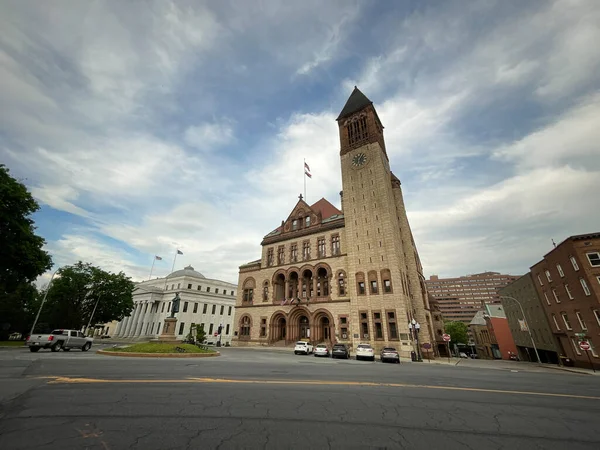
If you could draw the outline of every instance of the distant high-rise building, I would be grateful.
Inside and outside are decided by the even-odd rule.
[[[500,303],[499,289],[518,279],[518,276],[501,274],[496,272],[486,272],[453,278],[440,278],[436,275],[432,275],[426,282],[427,290],[435,299],[444,320],[459,321],[468,325],[478,311],[482,309],[482,304],[495,303]]]

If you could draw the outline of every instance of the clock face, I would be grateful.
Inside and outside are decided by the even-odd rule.
[[[367,163],[367,156],[363,153],[362,152],[357,154],[352,158],[352,165],[355,167],[360,167]]]

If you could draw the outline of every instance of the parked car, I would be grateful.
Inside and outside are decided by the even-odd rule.
[[[92,347],[93,339],[85,336],[82,332],[75,330],[56,329],[49,334],[34,334],[28,337],[26,343],[32,353],[40,350],[40,348],[50,348],[52,352],[56,352],[60,350],[68,351],[72,348],[79,348],[83,351],[87,351]]]
[[[319,344],[314,347],[314,355],[315,357],[320,356],[330,357],[330,353],[329,349],[326,344]]]
[[[308,354],[313,352],[313,345],[307,342],[303,341],[299,341],[295,343],[294,354],[298,354],[302,353],[308,355]]]
[[[375,360],[375,354],[373,348],[368,344],[359,344],[357,347],[356,354],[356,358],[357,360],[366,359],[373,361]]]
[[[468,359],[468,355],[466,353],[462,352],[460,352],[459,355],[460,358],[463,358]]]
[[[386,347],[381,350],[380,355],[380,360],[383,362],[390,361],[394,363],[400,363],[400,359],[398,351],[394,348],[392,347]]]
[[[338,358],[349,359],[350,357],[350,351],[348,347],[344,344],[335,344],[332,349],[332,358]]]

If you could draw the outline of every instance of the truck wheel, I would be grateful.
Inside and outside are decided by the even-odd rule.
[[[84,352],[88,351],[91,347],[91,344],[90,343],[86,343],[82,348],[83,353]]]
[[[39,351],[40,347],[29,347],[30,352],[34,352],[34,353]]]
[[[51,349],[52,352],[57,352],[61,350],[63,345],[62,342],[58,342],[52,346]]]
[[[70,348],[63,348],[63,351],[67,352],[70,351]]]

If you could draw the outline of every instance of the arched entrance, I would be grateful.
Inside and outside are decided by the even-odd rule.
[[[270,327],[270,341],[274,343],[279,341],[286,340],[287,332],[287,321],[284,313],[277,313],[272,316]]]
[[[310,322],[307,316],[303,315],[299,317],[298,321],[299,335],[299,339],[310,339]]]
[[[315,312],[314,317],[314,342],[333,342],[335,334],[334,329],[335,329],[333,319],[328,311],[322,309]]]
[[[288,327],[287,332],[287,341],[296,341],[302,339],[307,339],[313,342],[313,337],[311,331],[311,327],[312,321],[310,311],[304,307],[300,306],[294,308],[287,317],[287,323]]]

